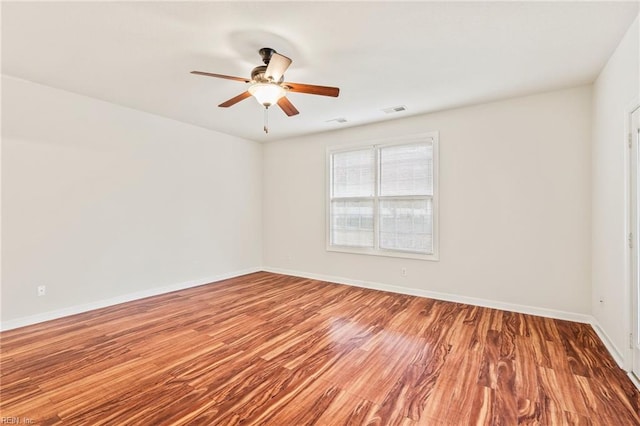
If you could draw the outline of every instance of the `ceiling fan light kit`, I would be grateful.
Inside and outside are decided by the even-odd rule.
[[[267,108],[272,105],[276,103],[281,98],[286,95],[286,91],[281,85],[274,83],[254,83],[249,87],[248,91],[259,103]]]
[[[264,131],[268,134],[267,117],[267,110],[272,104],[277,104],[287,116],[296,115],[300,113],[286,97],[287,92],[292,92],[335,97],[339,96],[339,88],[287,82],[284,81],[284,73],[292,63],[292,59],[277,53],[274,49],[265,47],[258,51],[261,56],[265,65],[255,67],[252,71],[250,80],[244,78],[198,71],[190,71],[194,74],[238,81],[251,84],[246,91],[220,104],[219,107],[229,107],[251,96],[255,98],[257,102],[265,107],[265,120]]]

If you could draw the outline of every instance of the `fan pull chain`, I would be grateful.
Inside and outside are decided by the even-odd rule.
[[[264,112],[264,126],[263,128],[265,133],[268,134],[268,106],[266,106]]]

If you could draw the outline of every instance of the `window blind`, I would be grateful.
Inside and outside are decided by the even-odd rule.
[[[329,190],[329,246],[347,249],[352,248],[357,251],[361,249],[373,254],[396,253],[412,253],[420,255],[429,255],[435,253],[435,175],[434,138],[430,137],[409,143],[396,143],[370,146],[331,152],[329,164],[330,185]]]

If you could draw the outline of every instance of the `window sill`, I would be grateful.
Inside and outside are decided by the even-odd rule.
[[[431,261],[439,261],[439,256],[437,252],[432,254],[423,254],[411,252],[384,250],[379,250],[363,248],[358,248],[342,246],[334,246],[328,245],[325,250],[329,252],[334,252],[354,254],[377,256],[400,258]]]

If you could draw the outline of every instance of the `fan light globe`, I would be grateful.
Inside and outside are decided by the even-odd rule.
[[[276,84],[270,83],[256,83],[248,88],[249,93],[263,106],[268,107],[276,103],[279,99],[283,97],[286,93],[285,89],[280,86]]]

